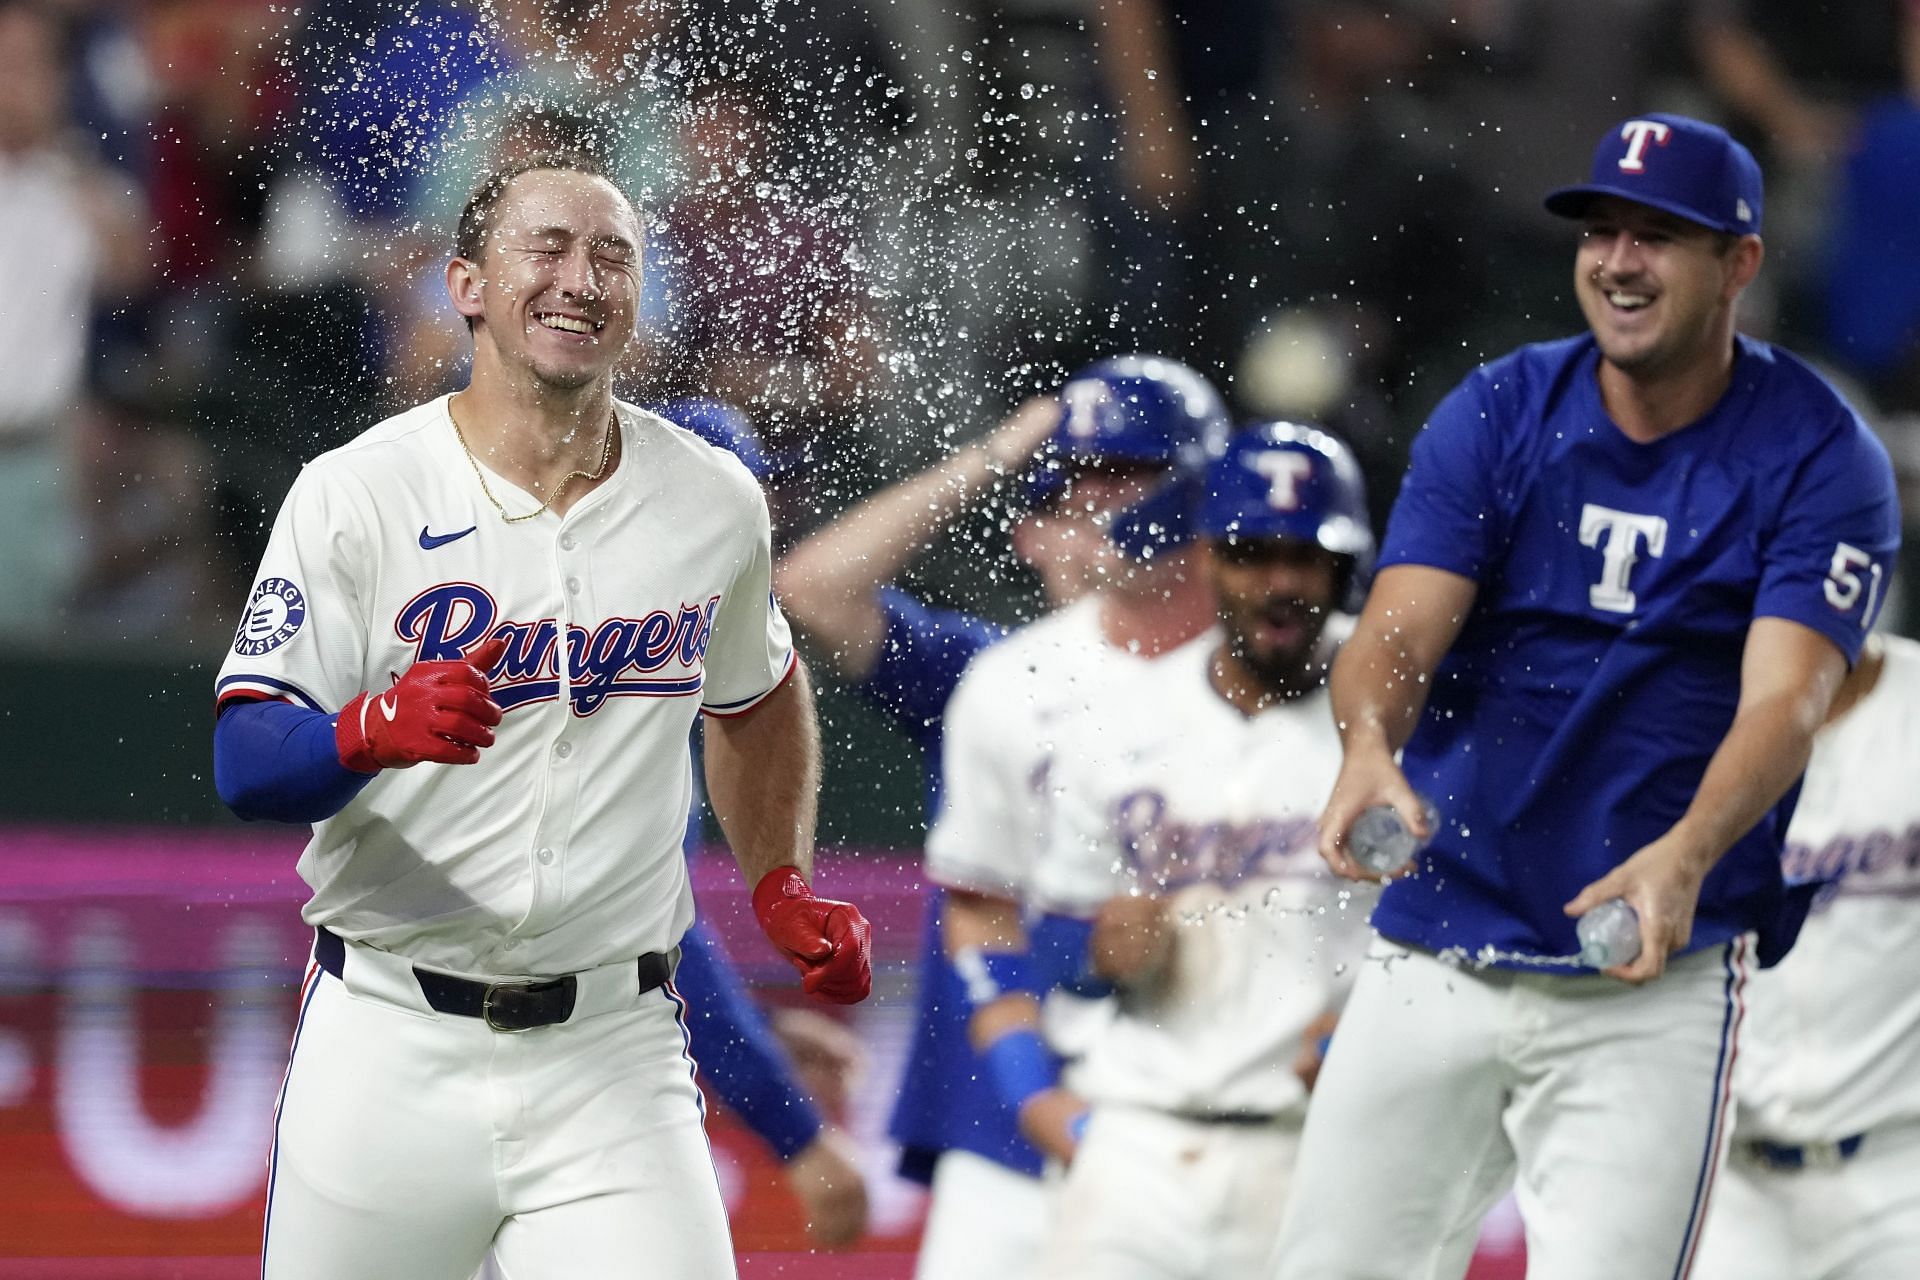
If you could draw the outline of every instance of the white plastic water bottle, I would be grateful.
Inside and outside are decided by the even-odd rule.
[[[1413,836],[1392,805],[1374,805],[1362,811],[1349,829],[1345,842],[1348,853],[1356,863],[1375,874],[1386,875],[1405,867],[1428,842]],[[1423,797],[1421,801],[1430,831],[1438,832],[1440,819],[1437,809]]]
[[[1602,970],[1632,963],[1641,953],[1641,939],[1637,912],[1624,898],[1613,898],[1602,903],[1577,919],[1576,934],[1580,945],[1579,960],[1586,967]]]

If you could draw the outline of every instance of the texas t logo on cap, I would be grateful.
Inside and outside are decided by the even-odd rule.
[[[1594,151],[1588,182],[1549,193],[1544,204],[1550,212],[1572,218],[1581,218],[1597,197],[1614,197],[1657,208],[1718,231],[1739,235],[1759,233],[1763,185],[1759,168],[1750,151],[1718,126],[1684,116],[1651,113],[1628,119],[1605,133]]]
[[[1645,170],[1644,154],[1649,141],[1664,147],[1671,133],[1670,126],[1656,120],[1636,119],[1627,122],[1621,126],[1620,133],[1627,143],[1626,150],[1618,162],[1619,169],[1626,172],[1639,173]]]

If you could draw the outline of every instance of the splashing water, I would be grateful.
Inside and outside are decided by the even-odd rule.
[[[1579,953],[1562,956],[1545,956],[1532,953],[1504,951],[1487,944],[1473,951],[1457,946],[1444,949],[1436,954],[1436,958],[1450,967],[1471,969],[1478,972],[1497,967],[1539,969],[1564,969],[1590,971]]]

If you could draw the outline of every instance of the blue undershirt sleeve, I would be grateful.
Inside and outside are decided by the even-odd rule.
[[[1057,987],[1083,998],[1094,999],[1114,994],[1114,985],[1093,973],[1091,953],[1093,920],[1056,913],[1047,913],[1030,925],[1029,935],[1036,990],[1042,993]]]
[[[877,597],[886,618],[887,630],[876,667],[855,689],[923,747],[936,750],[944,707],[973,655],[1005,635],[1004,627],[961,611],[927,605],[895,587],[881,588]]]
[[[818,1111],[796,1079],[793,1068],[761,1011],[751,998],[716,936],[704,925],[698,922],[683,936],[676,986],[688,1005],[691,1041],[696,1059],[719,1097],[785,1162],[812,1143],[823,1125]]]
[[[338,758],[334,715],[278,701],[264,700],[233,703],[218,716],[214,733],[214,775],[217,792],[232,811],[242,819],[307,824],[329,818],[345,807],[374,776],[347,769]]]

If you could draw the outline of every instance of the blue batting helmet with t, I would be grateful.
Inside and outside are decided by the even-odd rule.
[[[1075,373],[1061,388],[1059,421],[1023,481],[1029,503],[1043,502],[1064,487],[1076,466],[1118,463],[1168,467],[1169,481],[1115,520],[1113,540],[1136,556],[1148,556],[1155,545],[1171,545],[1185,539],[1185,518],[1199,474],[1223,446],[1230,423],[1222,397],[1201,374],[1181,362],[1161,356],[1137,354],[1103,359]]]
[[[1360,467],[1348,445],[1315,426],[1285,422],[1268,422],[1246,427],[1232,435],[1223,454],[1208,469],[1203,493],[1193,513],[1193,526],[1198,536],[1218,540],[1294,539],[1315,544],[1350,560],[1347,608],[1357,610],[1373,565],[1375,550]]]
[[[1111,462],[1175,465],[1205,437],[1223,437],[1230,423],[1221,396],[1201,374],[1179,361],[1154,355],[1138,354],[1103,359],[1076,372],[1059,390],[1059,419],[1024,480],[1029,502],[1044,501],[1065,485],[1076,465]]]
[[[734,453],[756,479],[764,481],[782,470],[780,461],[769,455],[750,420],[742,410],[724,401],[701,397],[684,397],[658,405],[655,411],[667,420],[692,432],[711,444]]]

